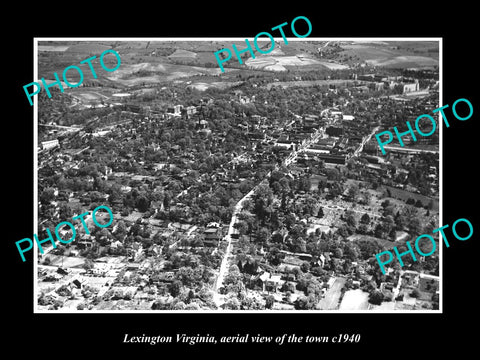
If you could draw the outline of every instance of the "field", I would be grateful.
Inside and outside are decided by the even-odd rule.
[[[294,81],[281,81],[267,84],[265,87],[269,90],[275,86],[280,86],[285,88],[292,87],[301,87],[318,86],[322,86],[326,87],[330,85],[342,86],[346,86],[346,84],[353,84],[362,85],[366,82],[361,81],[353,80],[333,79],[335,80],[316,80]]]
[[[105,45],[100,44],[102,43],[93,42],[91,43],[72,45],[66,50],[67,52],[80,53],[83,55],[92,54],[100,54],[104,51],[112,48],[111,46]]]
[[[396,56],[396,57],[384,59],[378,59],[366,60],[370,65],[386,67],[399,68],[404,68],[433,67],[438,66],[439,61],[428,57],[418,56]]]
[[[406,202],[409,198],[413,198],[415,201],[419,200],[422,202],[423,206],[427,206],[430,202],[431,201],[433,201],[433,210],[438,211],[439,209],[439,202],[437,199],[433,199],[423,195],[414,193],[404,190],[388,186],[385,186],[386,189],[390,190],[391,196],[393,198],[400,199]]]
[[[81,91],[77,91],[74,93],[72,93],[72,96],[81,100],[82,102],[99,101],[106,99],[108,99],[108,97],[97,92],[92,92],[94,91],[89,92]]]
[[[369,294],[359,289],[354,290],[349,290],[345,292],[344,296],[340,305],[339,310],[368,310],[369,308],[368,297],[369,299]]]
[[[352,235],[347,238],[350,241],[358,241],[362,240],[373,241],[386,248],[387,249],[391,248],[396,245],[399,245],[394,242],[387,240],[376,238],[368,235],[354,234],[356,235]]]
[[[337,64],[331,64],[327,62],[320,62],[320,61],[310,57],[302,55],[289,56],[277,55],[262,55],[255,58],[256,59],[250,58],[246,61],[246,65],[254,68],[267,70],[274,71],[285,71],[287,70],[286,66],[294,66],[298,67],[315,65],[316,67],[321,68],[325,67],[330,68],[336,66],[342,66]]]
[[[173,54],[168,56],[168,58],[186,58],[193,59],[197,57],[197,54],[194,52],[186,50],[181,49],[177,49]]]
[[[108,78],[117,83],[127,86],[132,86],[144,83],[157,83],[176,80],[179,79],[197,75],[215,75],[219,74],[221,70],[218,68],[208,68],[193,66],[164,63],[158,63],[154,64],[150,63],[140,63],[138,64],[126,64],[114,72],[110,73]]]
[[[344,56],[351,56],[357,61],[366,62],[372,65],[396,68],[432,68],[438,65],[438,55],[439,47],[437,42],[433,41],[389,41],[385,42],[354,42],[342,44],[341,46],[343,50],[340,54]]]
[[[50,260],[50,265],[52,266],[56,266],[66,268],[78,267],[82,266],[85,262],[85,258],[75,257],[62,256],[58,255],[48,254],[47,256]]]
[[[243,83],[242,81],[236,82],[220,82],[216,81],[218,82],[194,82],[186,87],[188,88],[192,88],[200,91],[204,91],[208,89],[209,88],[226,89],[233,86],[239,85]]]
[[[67,46],[63,46],[59,45],[58,46],[48,45],[38,45],[38,51],[41,52],[47,52],[51,51],[58,52],[62,52],[66,51],[69,47],[67,44]]]
[[[420,300],[431,301],[433,296],[438,289],[439,288],[439,284],[437,280],[426,278],[420,278],[419,283],[420,296],[419,298]]]

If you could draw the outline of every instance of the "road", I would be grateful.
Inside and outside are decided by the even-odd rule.
[[[338,310],[339,302],[341,294],[341,289],[345,286],[346,279],[341,277],[336,277],[335,281],[331,287],[326,291],[324,298],[320,300],[317,306],[317,309],[326,310]]]
[[[244,203],[246,199],[250,198],[254,193],[258,187],[259,183],[248,193],[241,199],[238,202],[235,206],[230,223],[227,234],[225,238],[228,242],[226,250],[220,266],[219,273],[216,280],[214,290],[213,300],[218,308],[223,302],[223,296],[219,294],[219,289],[223,286],[223,282],[228,269],[229,259],[231,255],[232,244],[232,238],[231,236],[234,232],[234,226],[237,220],[237,216],[242,209]]]
[[[310,139],[306,140],[299,146],[298,150],[293,150],[291,154],[283,161],[283,165],[286,166],[290,165],[291,163],[295,161],[298,154],[304,151],[310,146],[314,143],[318,141],[318,139],[322,136],[324,132],[324,128],[320,128],[316,130],[316,131],[311,137]]]
[[[357,149],[355,151],[352,156],[358,156],[363,150],[364,145],[369,141],[370,141],[371,137],[380,129],[380,126],[378,126],[374,128],[370,134],[364,137],[361,143]]]

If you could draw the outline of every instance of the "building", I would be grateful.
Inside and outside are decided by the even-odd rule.
[[[42,149],[44,150],[48,150],[56,147],[59,146],[59,142],[58,139],[54,139],[56,140],[45,141],[41,143],[42,145]]]
[[[417,79],[414,83],[409,83],[403,84],[403,94],[409,93],[411,92],[415,92],[419,91],[419,83]]]
[[[346,157],[345,155],[341,155],[323,154],[317,154],[317,157],[321,160],[325,161],[327,163],[341,164],[344,165],[345,163]]]
[[[184,109],[184,110],[187,116],[189,117],[197,112],[197,110],[195,106],[189,106]]]
[[[204,238],[203,242],[205,246],[211,247],[215,247],[217,246],[219,241],[221,240],[222,236],[221,230],[218,228],[206,228],[203,234]]]
[[[171,115],[178,116],[182,115],[181,114],[182,108],[183,110],[183,105],[174,105],[174,106],[167,108],[167,113]]]
[[[275,143],[275,146],[280,147],[284,147],[284,148],[296,150],[296,144],[294,142],[290,141],[284,141],[280,140]]]

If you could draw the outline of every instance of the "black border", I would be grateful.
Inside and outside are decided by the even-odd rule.
[[[185,4],[179,9],[159,5],[116,4],[106,11],[86,6],[58,14],[47,9],[24,13],[17,32],[12,36],[12,27],[3,31],[8,48],[13,50],[11,55],[2,57],[7,80],[4,105],[8,110],[5,118],[4,163],[7,199],[4,204],[4,239],[7,259],[4,316],[13,319],[8,322],[7,346],[17,350],[23,345],[35,349],[39,356],[61,356],[62,352],[84,350],[93,356],[112,354],[164,354],[171,349],[179,353],[257,354],[259,350],[273,351],[276,355],[292,351],[296,353],[310,352],[315,356],[347,352],[385,356],[398,352],[411,357],[421,353],[431,354],[459,344],[464,351],[473,347],[474,333],[468,326],[476,310],[476,256],[478,248],[478,216],[472,206],[478,195],[476,184],[477,157],[475,149],[478,96],[474,91],[477,85],[475,7],[457,3],[448,9],[438,8],[419,9],[418,4],[386,3],[377,8],[372,4],[338,4],[330,9],[319,3],[295,8],[277,3],[265,11],[242,4],[202,4],[199,10]],[[468,98],[474,106],[474,116],[466,122],[453,120],[449,129],[444,128],[443,147],[443,224],[451,224],[460,217],[468,218],[475,226],[474,237],[464,242],[453,240],[449,249],[444,249],[443,314],[127,314],[33,314],[33,267],[31,254],[23,264],[13,242],[33,234],[33,125],[33,109],[26,101],[22,86],[33,80],[33,37],[189,37],[196,36],[209,37],[252,36],[301,15],[308,17],[313,25],[312,37],[443,37],[443,103],[451,105],[457,98]],[[179,333],[225,336],[248,333],[274,336],[294,333],[298,335],[334,336],[342,333],[361,334],[360,344],[293,344],[278,346],[274,344],[252,345],[185,345],[175,344],[150,346],[146,344],[122,344],[125,333],[137,335],[172,335]]]

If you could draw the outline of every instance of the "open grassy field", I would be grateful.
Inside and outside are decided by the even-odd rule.
[[[304,66],[314,67],[322,69],[325,68],[332,69],[347,68],[347,66],[318,60],[310,56],[303,54],[298,54],[293,56],[281,55],[273,55],[269,54],[267,55],[262,55],[258,56],[254,59],[250,58],[246,61],[246,65],[257,69],[261,69],[273,71],[286,71],[288,67],[302,68]]]
[[[94,54],[100,54],[106,50],[113,48],[111,46],[100,43],[94,42],[90,42],[88,43],[84,43],[80,44],[72,45],[68,47],[67,52],[80,53],[83,55]]]
[[[433,201],[433,210],[438,211],[439,209],[439,201],[423,195],[392,187],[388,186],[384,186],[386,190],[387,189],[390,190],[391,196],[393,198],[399,199],[404,201],[405,203],[409,198],[413,198],[415,201],[419,200],[422,202],[423,206],[427,206],[430,202],[431,201]]]
[[[368,297],[369,299],[369,294],[359,289],[354,290],[349,290],[345,292],[344,296],[340,305],[339,310],[368,310],[369,308]]]
[[[350,241],[358,241],[362,240],[373,241],[386,248],[387,249],[392,248],[397,245],[399,245],[399,243],[374,237],[373,236],[357,234],[356,234],[349,236],[347,239]]]
[[[374,42],[365,42],[358,41],[342,44],[342,50],[341,55],[354,57],[357,61],[366,62],[372,65],[396,68],[432,68],[438,65],[438,54],[439,49],[438,42],[432,41],[396,41]]]
[[[172,58],[189,59],[195,59],[197,56],[198,55],[194,52],[186,50],[181,49],[177,49],[173,54],[168,56],[168,58]]]
[[[426,67],[431,68],[439,65],[439,61],[428,57],[420,56],[395,56],[395,57],[384,59],[377,59],[367,60],[368,63],[375,66],[378,66],[394,68],[411,68]]]

